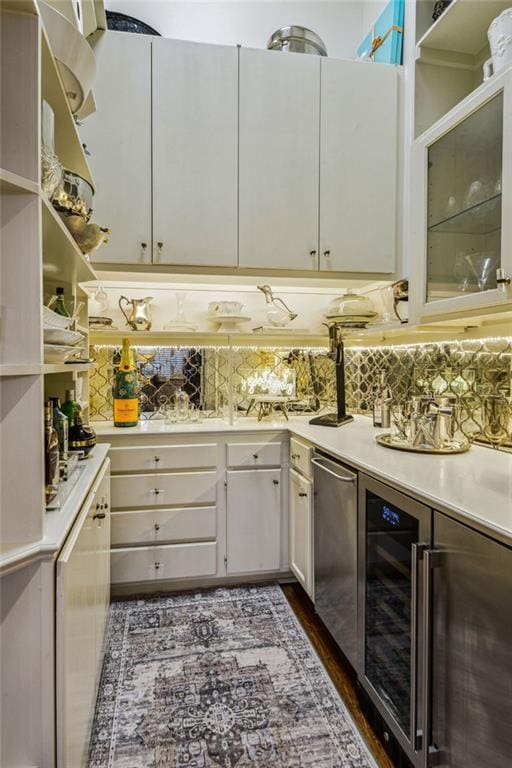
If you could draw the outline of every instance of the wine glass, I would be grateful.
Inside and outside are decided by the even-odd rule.
[[[498,265],[497,256],[494,251],[487,251],[470,254],[466,254],[465,259],[476,279],[479,290],[482,291],[486,290],[488,280],[492,272],[495,271]]]

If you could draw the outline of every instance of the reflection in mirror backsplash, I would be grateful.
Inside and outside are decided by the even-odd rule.
[[[141,418],[164,418],[168,409],[174,407],[177,393],[184,391],[195,411],[199,411],[202,418],[245,417],[250,406],[265,401],[283,404],[289,414],[322,413],[333,409],[335,395],[333,362],[327,357],[327,349],[315,347],[295,349],[280,347],[257,348],[220,346],[176,347],[165,346],[153,347],[134,345],[141,379]],[[395,402],[402,403],[419,394],[452,395],[457,399],[460,429],[470,439],[480,438],[486,427],[485,414],[490,412],[486,398],[491,396],[503,398],[508,409],[508,428],[510,432],[510,407],[512,391],[512,337],[372,347],[348,347],[345,352],[346,368],[347,406],[352,413],[369,414],[372,408],[373,391],[380,371],[385,371]],[[91,420],[112,420],[112,374],[119,358],[120,346],[92,345],[90,354],[98,364],[90,380]]]

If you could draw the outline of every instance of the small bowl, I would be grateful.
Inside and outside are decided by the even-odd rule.
[[[220,301],[218,302],[210,302],[208,306],[209,312],[212,314],[227,315],[231,314],[236,315],[240,314],[245,304],[237,301]]]

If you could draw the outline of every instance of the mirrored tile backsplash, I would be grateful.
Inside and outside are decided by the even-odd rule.
[[[140,376],[142,418],[163,418],[168,410],[173,408],[177,392],[184,391],[201,418],[255,415],[264,403],[269,408],[283,408],[290,414],[321,413],[334,409],[334,365],[324,348],[314,347],[308,348],[212,346],[184,347],[134,345]],[[479,439],[484,425],[487,397],[500,395],[508,404],[509,413],[512,391],[512,337],[367,347],[349,347],[345,350],[347,405],[350,413],[371,414],[374,388],[380,371],[385,371],[395,403],[404,403],[414,396],[429,393],[435,396],[451,395],[459,407],[459,428],[469,439]],[[119,357],[120,345],[92,345],[90,354],[98,364],[90,380],[91,420],[112,420],[112,379]]]

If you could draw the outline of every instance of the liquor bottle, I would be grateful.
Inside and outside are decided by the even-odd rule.
[[[75,410],[79,408],[79,404],[75,400],[75,389],[70,389],[65,391],[65,398],[64,402],[61,407],[61,411],[64,413],[68,420],[69,428],[73,425],[74,421],[74,416]]]
[[[379,385],[374,395],[373,410],[373,423],[374,427],[384,428],[388,428],[390,425],[392,394],[386,382],[386,374],[382,370],[379,375]]]
[[[115,374],[115,379],[113,392],[114,408],[114,426],[119,427],[130,427],[137,426],[139,419],[139,398],[138,373],[133,354],[130,348],[128,338],[122,339],[122,346],[120,362]]]
[[[53,296],[47,306],[52,309],[56,313],[62,316],[67,317],[72,317],[66,305],[64,294],[64,288],[57,286],[55,295]]]
[[[67,460],[68,450],[68,440],[69,424],[67,416],[61,409],[60,399],[57,397],[52,397],[49,399],[52,406],[53,426],[57,433],[59,441],[60,460]]]
[[[59,442],[57,433],[53,426],[52,409],[51,405],[48,401],[44,407],[45,435],[45,496],[46,504],[49,504],[55,497],[58,491],[60,470],[59,469]]]
[[[73,425],[69,428],[69,451],[82,452],[86,455],[90,452],[95,445],[97,440],[95,431],[91,428],[84,425],[80,405],[74,409]]]

